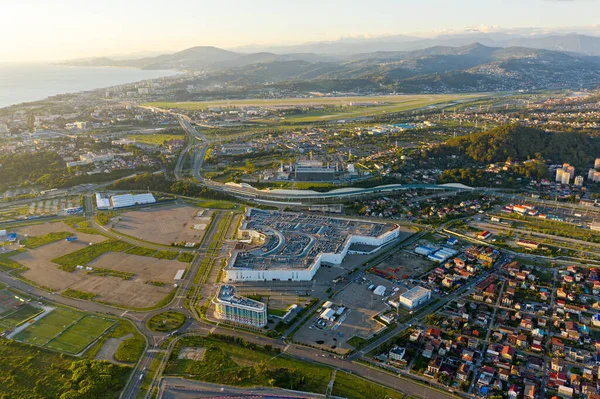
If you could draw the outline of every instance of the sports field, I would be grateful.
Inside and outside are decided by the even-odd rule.
[[[90,315],[85,315],[80,312],[63,308],[56,308],[52,312],[28,327],[17,335],[15,339],[22,342],[44,347],[71,354],[77,354],[105,332],[109,328],[115,323],[113,321]]]
[[[19,325],[25,321],[41,313],[42,310],[32,306],[26,304],[17,309],[7,309],[0,305],[0,331],[13,328]]]

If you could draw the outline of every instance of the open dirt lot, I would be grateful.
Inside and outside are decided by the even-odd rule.
[[[133,273],[137,276],[133,279],[138,279],[143,282],[148,281],[158,281],[168,283],[174,283],[174,277],[178,270],[186,268],[186,264],[173,260],[159,259],[122,253],[109,252],[102,255],[88,264],[89,266],[94,267]]]
[[[164,207],[154,207],[137,210],[121,214],[120,219],[113,227],[116,230],[145,241],[168,245],[172,243],[179,243],[183,241],[190,243],[198,243],[200,242],[209,223],[212,212],[191,206],[183,205],[171,205]],[[200,226],[205,225],[205,229],[194,229],[194,226]]]
[[[77,236],[80,242],[89,243],[98,243],[106,240],[107,238],[101,235],[96,235],[86,234],[79,232],[62,222],[53,222],[51,223],[47,223],[22,227],[15,229],[16,232],[20,235],[39,236],[55,232],[71,232],[75,236]],[[76,245],[74,243],[69,245]]]
[[[23,274],[25,278],[56,291],[61,291],[68,288],[96,294],[95,299],[129,307],[149,307],[158,302],[168,294],[173,288],[171,284],[177,270],[185,268],[185,264],[175,261],[162,260],[119,253],[106,253],[92,262],[93,266],[136,273],[135,277],[130,280],[125,280],[115,277],[95,276],[89,275],[83,270],[78,270],[72,273],[60,270],[56,264],[52,263],[52,259],[77,250],[88,244],[81,242],[68,243],[64,241],[60,241],[16,255],[12,259],[28,268]],[[146,281],[163,281],[170,284],[163,287],[145,284]]]
[[[201,361],[203,360],[206,349],[204,348],[188,348],[186,347],[181,350],[178,356],[178,359],[185,359],[197,361]]]
[[[70,273],[59,269],[57,265],[52,262],[52,260],[63,255],[76,251],[86,246],[88,242],[78,241],[71,243],[64,241],[59,241],[38,248],[26,251],[11,258],[29,269],[23,273],[24,277],[39,284],[54,290],[60,290],[65,289],[81,280],[82,276],[86,276],[83,272],[79,273]],[[103,240],[105,238],[100,236]]]
[[[405,251],[398,251],[377,265],[376,268],[400,280],[403,276],[408,274],[414,278],[438,266],[433,262],[421,256]]]

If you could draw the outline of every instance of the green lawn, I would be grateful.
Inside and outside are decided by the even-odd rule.
[[[17,250],[0,254],[0,270],[5,271],[9,271],[20,268],[23,265],[21,265],[17,262],[9,258],[25,251],[24,249],[20,249],[18,250]]]
[[[155,252],[152,256],[154,258],[161,259],[165,259],[172,260],[178,257],[179,253],[174,251],[160,250]]]
[[[79,321],[83,317],[83,313],[64,308],[56,308],[50,313],[18,334],[15,338],[19,341],[40,346],[45,346],[49,341],[57,336],[67,328]]]
[[[52,349],[71,354],[77,354],[83,350],[106,331],[106,330],[114,325],[114,321],[91,315],[87,315],[76,324],[65,331],[59,336],[48,343],[47,348]]]
[[[134,255],[143,256],[147,256],[149,257],[153,255],[156,251],[157,250],[143,247],[136,246],[125,252],[125,253]]]
[[[143,340],[135,337],[133,337],[123,341],[115,353],[115,359],[122,362],[133,363],[137,361],[144,349],[145,344]]]
[[[42,310],[27,304],[25,304],[17,310],[13,312],[7,313],[0,319],[0,329],[6,329],[13,328],[19,325],[23,322],[41,313]]]
[[[62,267],[59,267],[63,270],[71,272],[75,270],[78,265],[84,266],[101,255],[107,252],[124,252],[133,246],[129,244],[118,240],[111,239],[103,242],[82,248],[76,251],[51,260]]]
[[[176,345],[165,370],[165,375],[180,375],[199,380],[213,383],[240,386],[274,386],[284,388],[325,394],[333,370],[327,367],[302,361],[279,353],[279,351],[249,343],[238,338],[211,335],[207,337],[188,337],[180,339]],[[200,347],[206,350],[202,361],[197,361],[178,358],[180,351],[184,348],[193,348]]]
[[[155,315],[150,318],[147,323],[147,327],[152,331],[159,332],[170,332],[175,330],[181,327],[185,322],[186,318],[184,314],[177,312],[166,311]]]
[[[287,312],[286,310],[270,308],[269,307],[267,311],[269,315],[270,315],[278,317],[283,317]]]
[[[357,376],[352,375],[345,372],[337,371],[332,393],[333,396],[344,397],[348,399],[402,399],[404,394],[381,386]]]
[[[178,261],[188,263],[192,261],[194,257],[194,255],[193,253],[185,252],[184,253],[180,253],[182,254],[177,258]]]
[[[53,232],[48,234],[40,236],[31,236],[20,242],[27,248],[34,249],[50,243],[65,239],[69,237],[73,236],[73,234],[69,232]]]
[[[228,201],[220,200],[200,200],[202,201],[197,201],[195,204],[197,207],[213,209],[222,209],[226,210],[231,209],[237,209],[238,205],[234,203]]]
[[[96,294],[81,291],[72,289],[67,289],[61,293],[62,296],[70,298],[86,300],[91,300],[95,298]]]

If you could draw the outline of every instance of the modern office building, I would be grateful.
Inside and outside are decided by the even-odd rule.
[[[232,285],[225,284],[220,287],[217,295],[212,301],[215,306],[215,316],[219,319],[252,326],[255,327],[264,327],[267,323],[267,308],[264,303],[236,295],[236,288]]]
[[[431,292],[430,290],[420,286],[417,286],[400,295],[398,302],[409,309],[413,309],[428,301],[431,297]]]

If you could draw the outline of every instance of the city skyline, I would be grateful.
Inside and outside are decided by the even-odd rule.
[[[514,32],[521,33],[557,31],[563,33],[577,32],[594,35],[600,33],[600,8],[597,0],[538,0],[519,2],[512,0],[486,2],[485,6],[472,0],[449,4],[440,0],[431,0],[416,4],[405,1],[377,0],[368,4],[350,4],[336,0],[325,2],[314,1],[275,3],[268,1],[245,2],[236,0],[223,7],[211,3],[176,0],[166,4],[155,1],[134,0],[126,3],[110,0],[103,3],[101,8],[94,3],[69,0],[46,2],[39,0],[29,0],[4,6],[5,23],[0,27],[0,34],[7,39],[0,46],[0,57],[4,62],[49,61],[110,55],[156,52],[173,52],[195,46],[214,46],[224,48],[232,48],[255,45],[285,45],[335,40],[342,38],[381,37],[394,35],[427,36],[448,33],[479,32]]]

